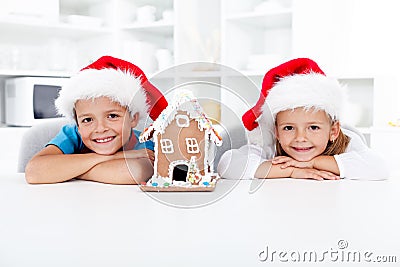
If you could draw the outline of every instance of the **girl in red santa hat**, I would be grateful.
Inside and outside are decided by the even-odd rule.
[[[264,77],[260,97],[255,106],[243,115],[242,120],[248,132],[249,143],[241,148],[228,151],[222,156],[218,165],[218,172],[222,177],[238,179],[245,178],[281,178],[285,177],[314,179],[319,180],[336,180],[341,178],[378,180],[385,179],[389,176],[389,171],[384,160],[367,146],[363,137],[353,127],[341,126],[342,111],[345,100],[344,89],[337,80],[326,76],[315,62],[306,58],[299,58],[287,62],[270,70]]]
[[[43,183],[54,183],[63,182],[75,178],[113,184],[136,184],[146,180],[153,174],[154,146],[152,140],[142,144],[138,140],[140,132],[135,129],[140,119],[149,115],[154,121],[167,105],[167,101],[157,88],[150,83],[141,69],[129,62],[108,56],[104,56],[83,69],[76,75],[70,78],[68,82],[61,90],[55,103],[59,114],[71,119],[71,124],[65,125],[57,135],[39,152],[33,157],[27,165],[25,173],[27,182],[32,184]]]

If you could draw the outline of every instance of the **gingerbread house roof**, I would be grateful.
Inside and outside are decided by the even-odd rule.
[[[178,111],[184,111],[188,113],[190,119],[196,120],[198,124],[199,130],[204,131],[209,134],[210,140],[214,142],[219,147],[222,143],[222,139],[204,112],[200,104],[190,91],[180,91],[179,93],[175,94],[174,99],[169,104],[161,113],[155,121],[147,128],[143,131],[139,138],[140,142],[144,142],[148,140],[153,136],[154,132],[159,133],[164,133],[165,129],[174,119]]]

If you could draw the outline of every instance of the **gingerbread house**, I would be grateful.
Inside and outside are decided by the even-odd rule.
[[[168,106],[150,126],[143,131],[140,137],[140,141],[144,142],[152,137],[155,144],[155,151],[154,174],[145,186],[157,187],[157,190],[161,187],[205,188],[214,186],[218,175],[214,170],[213,162],[215,151],[215,146],[219,146],[223,143],[221,138],[213,126],[212,122],[207,117],[197,99],[189,91],[184,91],[175,95],[174,99]]]

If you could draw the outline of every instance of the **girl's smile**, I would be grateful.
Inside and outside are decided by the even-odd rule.
[[[303,147],[305,148],[301,147],[292,147],[293,149],[299,152],[306,152],[310,151],[313,147]]]

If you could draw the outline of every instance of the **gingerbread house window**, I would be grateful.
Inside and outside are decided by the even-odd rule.
[[[173,153],[174,153],[173,143],[172,142],[170,139],[161,139],[160,141],[162,153],[166,154]]]
[[[188,153],[193,153],[191,154],[198,153],[199,153],[199,148],[198,143],[196,139],[197,138],[185,138],[187,150]]]
[[[176,114],[175,120],[176,118],[176,123],[178,127],[189,127],[190,123],[189,125],[189,119],[187,115],[179,114],[177,116]]]

